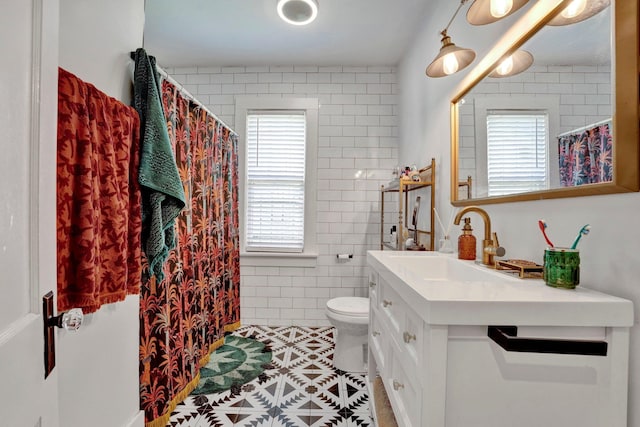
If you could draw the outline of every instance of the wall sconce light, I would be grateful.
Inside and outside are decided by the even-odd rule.
[[[309,24],[316,19],[318,12],[318,4],[317,0],[278,0],[277,7],[277,12],[281,19],[290,24],[300,26]]]
[[[476,53],[471,49],[457,47],[451,40],[450,36],[447,35],[447,31],[460,9],[468,0],[461,0],[460,4],[453,16],[445,28],[441,33],[442,37],[442,46],[438,54],[435,58],[429,65],[426,70],[427,77],[442,77],[453,74],[465,68],[475,59]]]
[[[550,21],[549,20],[548,25],[555,26],[560,26],[573,24],[587,19],[597,14],[608,7],[610,4],[610,0],[573,0],[567,7]],[[634,2],[638,0],[630,0]]]
[[[467,21],[473,25],[483,25],[493,23],[514,13],[526,4],[529,0],[475,0],[467,12]]]
[[[487,77],[500,78],[513,76],[522,72],[529,68],[533,62],[533,58],[532,54],[524,50],[518,50],[503,60]]]

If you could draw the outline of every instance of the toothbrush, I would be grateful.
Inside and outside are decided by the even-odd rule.
[[[539,227],[540,229],[543,235],[543,236],[547,243],[550,247],[554,247],[553,243],[550,241],[546,233],[547,224],[546,224],[545,220],[540,220],[538,221]]]
[[[571,247],[571,249],[576,249],[577,246],[582,236],[585,235],[589,234],[590,230],[590,225],[588,224],[582,227],[579,232]]]

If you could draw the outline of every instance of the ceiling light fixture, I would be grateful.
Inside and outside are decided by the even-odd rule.
[[[524,50],[518,50],[503,60],[487,77],[500,78],[514,76],[528,69],[533,64],[533,58],[532,54]]]
[[[277,12],[281,19],[290,24],[299,26],[306,25],[312,22],[316,19],[318,12],[318,4],[317,0],[278,0],[277,7]]]
[[[608,7],[610,4],[610,0],[573,0],[572,2],[548,23],[548,25],[555,26],[559,26],[568,25],[583,21],[597,14]]]
[[[460,4],[445,29],[441,31],[442,38],[441,40],[442,46],[437,56],[429,65],[426,70],[427,77],[442,77],[453,74],[465,68],[475,59],[476,53],[471,49],[458,47],[451,42],[451,38],[447,35],[447,31],[460,9],[468,0],[461,0]]]
[[[529,0],[475,0],[467,12],[467,21],[473,25],[483,25],[493,23],[514,13],[526,4]]]

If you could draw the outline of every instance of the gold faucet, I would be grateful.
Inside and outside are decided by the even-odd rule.
[[[497,232],[491,233],[491,221],[487,212],[476,206],[467,206],[458,212],[454,220],[454,225],[459,225],[463,215],[469,212],[476,212],[481,216],[484,222],[484,238],[482,244],[482,263],[488,266],[495,266],[494,256],[504,256],[506,250],[498,244]]]

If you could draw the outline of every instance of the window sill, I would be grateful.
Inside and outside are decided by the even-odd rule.
[[[241,266],[296,267],[316,267],[318,254],[316,253],[284,253],[280,252],[276,253],[260,252],[242,252],[240,255],[240,260]]]

